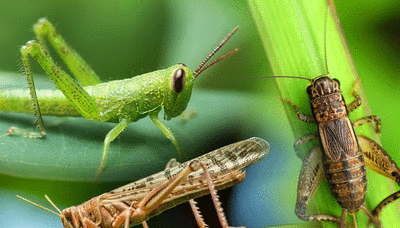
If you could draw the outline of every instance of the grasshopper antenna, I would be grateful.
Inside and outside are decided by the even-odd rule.
[[[206,57],[200,64],[194,72],[194,79],[198,77],[203,71],[215,64],[223,59],[224,59],[231,55],[235,52],[238,51],[238,48],[233,49],[222,56],[215,60],[209,64],[205,66],[204,66],[211,57],[224,45],[239,28],[239,26],[238,26],[232,30],[217,46],[211,53],[206,56]]]
[[[53,207],[57,209],[57,210],[60,214],[57,213],[45,207],[33,202],[22,197],[18,195],[16,196],[21,199],[38,207],[53,213],[60,217],[61,218],[65,217],[62,214],[61,216],[62,213],[58,207],[53,203],[47,195],[45,195],[46,199],[51,203]]]

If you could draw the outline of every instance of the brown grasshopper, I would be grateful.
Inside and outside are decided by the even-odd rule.
[[[367,184],[366,167],[394,180],[400,185],[400,169],[380,145],[367,137],[355,134],[354,128],[373,121],[376,125],[375,131],[379,134],[381,127],[381,119],[377,116],[367,116],[351,123],[348,114],[361,105],[361,99],[353,87],[352,94],[356,99],[346,106],[338,80],[330,78],[327,62],[325,62],[328,73],[314,79],[292,76],[272,76],[267,78],[283,77],[304,79],[311,82],[306,91],[310,100],[312,116],[300,113],[298,106],[287,100],[283,99],[292,106],[298,118],[302,121],[310,123],[316,123],[318,128],[317,132],[303,136],[294,143],[295,152],[299,155],[299,146],[312,140],[319,140],[320,145],[312,148],[304,159],[299,179],[295,213],[301,219],[307,221],[329,221],[337,223],[341,227],[347,226],[346,217],[349,212],[353,216],[354,227],[357,227],[355,213],[362,209],[377,227],[381,227],[379,215],[383,208],[400,197],[400,191],[395,192],[382,201],[371,213],[364,203],[367,190]],[[340,218],[324,214],[306,215],[308,205],[324,175],[327,181],[332,194],[343,210]],[[325,61],[326,59],[326,29],[325,31]]]
[[[235,143],[213,151],[190,161],[180,164],[171,160],[164,171],[142,179],[96,197],[78,206],[73,206],[60,211],[46,195],[47,200],[59,211],[59,214],[21,197],[17,197],[60,216],[65,228],[109,228],[128,227],[140,223],[147,228],[146,220],[176,205],[189,201],[199,227],[207,227],[193,199],[209,193],[211,194],[221,225],[225,228],[229,227],[216,193],[216,189],[220,190],[241,182],[246,177],[243,169],[252,165],[264,158],[269,150],[269,145],[264,139],[254,137],[253,138]]]

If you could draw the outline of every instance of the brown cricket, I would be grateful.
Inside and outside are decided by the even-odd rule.
[[[337,223],[341,228],[347,225],[346,217],[349,212],[353,217],[354,227],[357,227],[355,213],[362,209],[377,227],[381,227],[379,215],[383,208],[400,197],[400,191],[395,192],[382,201],[371,213],[364,203],[367,190],[366,166],[378,173],[394,180],[400,185],[400,170],[397,165],[380,145],[374,141],[364,136],[355,134],[354,128],[366,123],[375,122],[375,131],[379,134],[381,127],[381,119],[377,116],[368,116],[357,120],[352,123],[347,114],[361,105],[361,99],[353,87],[352,94],[356,99],[347,106],[344,100],[338,79],[331,79],[326,61],[327,74],[313,79],[294,76],[271,76],[265,78],[276,78],[280,77],[304,79],[310,82],[307,91],[310,102],[312,116],[300,113],[299,108],[289,100],[283,99],[293,107],[297,116],[301,121],[317,124],[317,132],[303,136],[294,143],[295,152],[299,155],[299,146],[312,140],[319,140],[320,145],[312,148],[304,159],[299,179],[295,212],[300,219],[307,221],[329,221]],[[341,217],[323,214],[307,215],[307,207],[325,174],[331,193],[342,208]],[[325,31],[325,61],[326,59],[326,29]]]
[[[126,228],[140,223],[147,228],[146,220],[170,208],[185,202],[189,201],[199,227],[207,227],[193,199],[201,196],[210,193],[222,227],[228,228],[229,226],[218,198],[216,191],[232,186],[243,181],[246,175],[243,169],[256,163],[265,157],[269,150],[269,143],[260,138],[253,138],[235,143],[213,151],[190,161],[180,164],[173,159],[167,165],[165,170],[96,197],[78,206],[73,206],[60,211],[46,195],[46,199],[59,211],[59,214],[37,204],[18,196],[20,198],[37,206],[52,212],[60,217],[65,228],[117,228],[122,227]]]

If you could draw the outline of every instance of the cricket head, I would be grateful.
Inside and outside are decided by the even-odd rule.
[[[178,64],[167,69],[166,73],[168,84],[165,98],[164,107],[164,119],[168,120],[172,118],[180,115],[186,108],[191,96],[194,81],[202,72],[216,63],[229,56],[238,50],[237,48],[233,49],[215,60],[207,65],[205,65],[210,58],[220,49],[239,28],[237,27],[227,35],[219,44],[201,63],[193,73],[188,67],[183,64]]]
[[[328,73],[328,75],[324,75],[311,80],[311,84],[307,87],[307,92],[310,100],[314,100],[316,98],[328,95],[335,93],[341,93],[340,84],[340,82],[336,79],[332,79],[330,78]]]

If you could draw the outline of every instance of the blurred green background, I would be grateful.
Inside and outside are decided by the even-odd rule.
[[[222,38],[237,25],[242,26],[219,54],[238,46],[239,52],[203,73],[197,80],[187,111],[194,110],[199,114],[185,122],[178,118],[164,123],[173,130],[184,151],[192,158],[227,144],[254,136],[262,137],[270,142],[271,150],[266,159],[247,170],[247,178],[243,183],[221,194],[231,225],[238,226],[259,227],[271,225],[301,223],[294,213],[298,175],[301,167],[301,162],[295,155],[292,147],[294,140],[273,80],[256,80],[251,77],[271,75],[260,40],[246,1],[104,1],[91,3],[86,1],[15,1],[11,3],[0,2],[0,8],[5,9],[0,16],[0,73],[3,79],[0,89],[25,86],[25,77],[20,73],[21,65],[19,48],[35,36],[31,27],[40,17],[47,17],[71,46],[78,51],[104,81],[122,79],[165,68],[181,62],[194,69]],[[43,205],[50,206],[42,195],[47,194],[61,208],[77,205],[95,196],[163,169],[168,160],[176,155],[175,149],[151,122],[148,118],[133,124],[113,143],[104,177],[108,182],[95,185],[90,182],[101,155],[102,140],[114,124],[96,123],[78,118],[44,118],[50,132],[46,140],[31,140],[20,136],[0,137],[0,172],[13,175],[0,175],[0,227],[62,227],[61,222],[56,216],[17,199],[15,195],[21,195]],[[400,1],[368,1],[354,0],[336,3],[339,16],[372,113],[380,116],[383,121],[381,139],[383,146],[396,161],[400,159],[398,139],[400,132],[398,117],[400,110],[400,82],[398,74]],[[194,221],[186,204],[166,212],[149,221],[150,227],[193,227]],[[33,129],[33,115],[13,115],[1,113],[3,133],[11,124]],[[213,227],[217,227],[214,210],[205,209],[206,221]],[[199,207],[206,208],[212,206],[207,195]],[[36,63],[33,71],[39,75],[44,73]],[[51,87],[51,82],[37,83],[37,87]],[[59,135],[62,142],[71,142],[61,146],[56,143]],[[53,159],[59,166],[50,166],[51,162],[42,158]],[[68,168],[75,169],[75,173],[64,173]],[[62,65],[56,56],[56,61]]]

